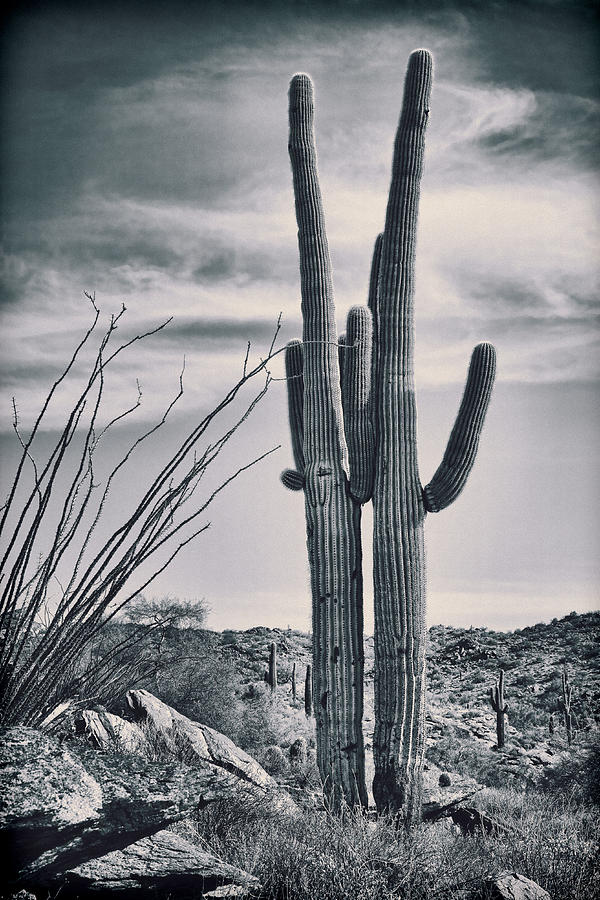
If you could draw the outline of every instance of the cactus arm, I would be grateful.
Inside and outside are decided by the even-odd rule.
[[[289,96],[290,131],[289,148],[293,177],[299,245],[303,327],[303,446],[305,504],[313,609],[313,690],[317,735],[317,763],[330,801],[335,808],[343,801],[350,806],[367,804],[362,727],[364,666],[363,662],[360,506],[353,501],[347,489],[348,460],[343,421],[337,339],[330,263],[316,163],[316,151],[313,130],[314,111],[312,83],[307,75],[296,75],[291,82]]]
[[[381,260],[383,240],[383,232],[376,237],[371,264],[368,298],[367,304],[371,312],[372,321],[371,388],[371,407],[370,414],[375,437],[377,430],[376,418],[377,414],[377,406],[374,396],[374,390],[377,383],[376,373],[377,369],[377,350],[378,346],[377,329],[379,286],[381,271]]]
[[[297,471],[303,474],[304,470],[303,437],[303,396],[304,392],[303,379],[303,350],[301,341],[294,340],[288,343],[285,352],[285,364],[288,405],[288,411],[294,460]]]
[[[296,340],[288,343],[285,353],[285,365],[289,420],[292,444],[292,448],[296,470],[287,469],[282,472],[280,478],[283,485],[290,490],[295,491],[303,490],[305,485],[304,471],[303,430],[303,351],[301,342]]]
[[[383,233],[379,233],[375,242],[371,266],[368,299],[368,306],[371,311],[374,323],[376,318],[381,262],[381,257],[383,238]]]
[[[420,819],[420,800],[424,747],[426,625],[425,620],[425,560],[423,530],[424,510],[416,456],[416,412],[413,378],[413,295],[417,212],[432,75],[432,56],[420,49],[410,55],[405,82],[404,99],[395,143],[391,185],[382,244],[376,319],[377,356],[375,366],[377,453],[373,511],[375,641],[375,729],[373,743],[375,770],[373,790],[378,809],[401,810],[407,826]]]
[[[292,469],[286,469],[281,472],[280,479],[283,485],[290,490],[295,491],[299,491],[304,490],[305,484],[305,479],[302,473]]]
[[[350,491],[355,500],[362,504],[371,499],[374,479],[374,457],[375,439],[371,413],[372,314],[367,307],[355,306],[348,313],[344,350],[346,358],[342,371],[342,399],[345,431],[350,463]]]
[[[317,502],[322,490],[317,469],[332,465],[340,466],[348,473],[347,454],[342,421],[339,369],[331,267],[317,167],[314,133],[314,107],[312,82],[307,75],[299,74],[292,79],[289,94],[290,133],[288,146],[292,166],[300,258],[304,356],[304,450],[307,480],[307,492],[312,502]]]
[[[473,349],[468,376],[459,410],[447,446],[442,462],[430,482],[423,490],[423,499],[426,510],[430,512],[438,512],[450,505],[462,491],[475,461],[480,437],[494,382],[496,365],[496,356],[494,347],[488,343],[480,343]]]

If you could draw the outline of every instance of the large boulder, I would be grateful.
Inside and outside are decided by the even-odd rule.
[[[485,883],[482,896],[487,900],[551,900],[550,894],[535,882],[523,875],[513,872],[505,872],[489,879]]]
[[[183,767],[180,763],[152,763],[143,757],[119,753],[103,753],[72,743],[67,747],[52,737],[25,727],[12,727],[0,731],[0,850],[4,861],[3,880],[25,886],[42,886],[50,882],[55,875],[162,830],[186,816],[191,810],[212,801],[236,796],[240,779],[214,766]]]
[[[288,794],[281,790],[275,780],[251,757],[224,735],[205,725],[187,718],[145,690],[130,690],[126,696],[128,706],[136,718],[147,723],[155,737],[175,756],[191,764],[208,764],[235,775],[244,785],[249,796],[259,799],[268,798],[271,805],[280,811],[295,812],[297,807]]]
[[[170,831],[162,831],[128,846],[82,864],[66,873],[61,885],[61,897],[75,894],[97,896],[108,895],[147,896],[153,892],[160,891],[173,897],[198,892],[204,893],[225,885],[229,886],[228,892],[220,892],[222,896],[231,896],[235,893],[239,897],[258,884],[257,879],[196,846],[181,836]]]
[[[100,706],[92,710],[84,710],[80,713],[76,723],[77,730],[81,733],[85,734],[93,745],[100,749],[106,749],[121,750],[125,752],[142,754],[147,756],[151,751],[149,742],[139,726],[107,711]]]

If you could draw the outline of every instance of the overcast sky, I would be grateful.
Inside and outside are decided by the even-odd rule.
[[[434,54],[435,75],[418,234],[416,368],[422,481],[428,481],[444,451],[473,344],[485,338],[498,347],[498,378],[476,466],[465,492],[451,508],[426,520],[430,622],[511,628],[598,606],[600,526],[598,376],[598,23],[585,4],[555,2],[478,4],[307,3],[199,4],[195,12],[179,4],[21,5],[5,27],[2,80],[4,283],[2,291],[2,478],[7,484],[14,458],[11,396],[16,396],[23,430],[91,317],[83,290],[94,292],[104,317],[126,304],[125,337],[173,315],[173,324],[112,372],[110,414],[135,401],[137,377],[143,389],[143,406],[115,437],[114,452],[167,405],[186,357],[185,393],[168,435],[158,437],[150,455],[141,455],[119,491],[115,519],[176,435],[213,405],[239,375],[248,339],[255,359],[267,349],[279,311],[284,313],[280,344],[301,333],[296,232],[287,145],[287,87],[295,71],[309,72],[316,85],[319,162],[340,324],[349,305],[365,301],[373,240],[383,225],[393,142],[407,57],[418,46]],[[302,496],[284,491],[278,471],[292,464],[283,383],[276,381],[223,460],[224,472],[277,443],[283,448],[221,495],[210,514],[211,528],[159,578],[150,593],[207,599],[213,628],[274,625],[310,628],[310,604]],[[371,591],[367,566],[367,630],[371,629]],[[62,406],[51,409],[48,426],[60,424]],[[283,376],[281,357],[272,366],[273,376]]]

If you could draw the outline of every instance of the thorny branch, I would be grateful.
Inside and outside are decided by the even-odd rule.
[[[109,536],[94,542],[114,483],[138,449],[161,429],[184,392],[185,359],[179,378],[179,389],[158,420],[135,440],[109,472],[102,490],[95,480],[94,458],[107,431],[134,413],[142,403],[142,391],[137,381],[137,401],[96,431],[110,363],[131,346],[164,330],[170,319],[113,347],[114,334],[127,309],[123,305],[98,340],[98,347],[82,389],[66,415],[63,428],[44,462],[35,462],[32,449],[54,397],[97,332],[100,313],[94,295],[86,294],[93,308],[93,320],[49,392],[27,439],[21,434],[16,404],[13,400],[13,426],[22,451],[0,521],[0,535],[4,548],[0,553],[0,723],[37,724],[64,696],[63,674],[73,668],[104,625],[145,588],[211,523],[198,521],[221,491],[240,475],[279,448],[269,449],[227,476],[196,507],[184,507],[194,496],[205,473],[266,393],[272,379],[267,364],[282,351],[274,349],[281,325],[281,314],[266,357],[250,369],[250,343],[246,351],[242,375],[219,403],[190,431],[147,488],[140,501]],[[236,401],[243,387],[262,372],[265,381],[233,424],[217,438],[208,440],[208,432],[223,411]],[[115,653],[111,653],[103,678],[114,677]],[[28,459],[33,468],[33,485],[27,483],[25,464]],[[59,579],[60,566],[69,568],[64,584]],[[53,597],[50,588],[59,585],[58,597]],[[140,584],[132,585],[136,573]],[[103,664],[95,663],[96,674]]]

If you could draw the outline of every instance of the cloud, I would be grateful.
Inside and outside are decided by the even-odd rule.
[[[154,20],[110,11],[104,20],[85,15],[67,22],[58,12],[30,21],[20,48],[12,47],[14,97],[9,104],[9,142],[4,161],[10,186],[6,216],[9,257],[5,324],[16,337],[6,348],[6,366],[14,370],[40,341],[48,359],[60,323],[75,333],[87,320],[81,290],[95,290],[104,311],[117,310],[125,299],[132,329],[175,314],[176,326],[157,342],[167,356],[150,354],[152,366],[179,369],[181,352],[211,352],[213,381],[225,374],[227,354],[237,364],[237,342],[264,340],[282,309],[285,339],[299,334],[299,279],[291,181],[287,156],[286,87],[293,70],[309,69],[316,82],[319,159],[340,324],[349,305],[366,300],[372,242],[383,225],[394,131],[398,115],[405,57],[413,46],[429,45],[436,55],[436,77],[420,217],[417,278],[418,348],[423,385],[461,381],[470,342],[485,336],[502,344],[503,378],[594,377],[588,355],[597,243],[590,150],[597,105],[580,87],[577,58],[570,87],[536,70],[536,59],[507,56],[503,73],[491,40],[499,29],[493,15],[462,5],[421,13],[383,6],[372,16],[364,6],[333,16],[323,5],[291,13],[276,4],[245,28],[235,9],[221,20],[203,12],[193,39],[184,12]],[[515,36],[523,15],[503,16],[503,34]],[[568,345],[554,374],[552,359],[562,334]],[[528,342],[532,364],[522,365],[522,344]],[[554,48],[556,28],[542,39]]]
[[[247,341],[268,343],[272,337],[275,329],[274,322],[261,319],[214,319],[210,320],[192,319],[186,320],[179,318],[176,322],[172,323],[161,337],[161,341],[180,343],[183,339],[187,341],[203,341],[202,347],[210,350],[210,345],[218,345],[221,350],[234,344],[238,349]]]

